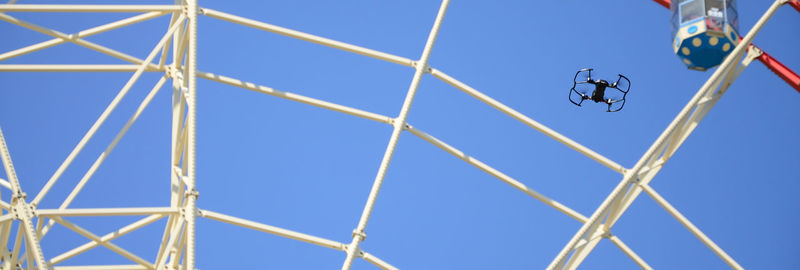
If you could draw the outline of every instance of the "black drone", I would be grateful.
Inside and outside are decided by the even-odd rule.
[[[624,75],[618,74],[618,80],[612,84],[605,80],[593,80],[591,76],[592,68],[586,68],[578,71],[575,76],[573,86],[570,91],[569,100],[579,107],[584,100],[591,100],[597,103],[601,102],[606,104],[608,107],[606,112],[616,112],[621,110],[625,103],[625,99],[630,87],[630,81]],[[606,97],[606,90],[608,88],[616,90],[620,92],[623,96]],[[580,96],[580,100],[576,102],[573,98],[573,93],[574,93]],[[621,102],[619,106],[613,105],[620,102]],[[590,95],[586,94],[591,91]]]

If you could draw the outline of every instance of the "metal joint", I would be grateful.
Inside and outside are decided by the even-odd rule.
[[[184,196],[188,198],[189,196],[193,196],[196,200],[199,196],[199,191],[193,188],[194,189],[188,190],[184,193]]]
[[[423,73],[430,73],[432,72],[432,68],[431,66],[427,64],[423,67],[420,67],[420,62],[418,61],[412,61],[411,63],[413,67],[420,69],[422,69]]]
[[[366,235],[365,232],[357,230],[354,230],[352,233],[352,235],[353,237],[360,236],[362,242],[363,241],[366,239]]]
[[[21,199],[23,202],[26,200],[27,194],[24,192],[19,192],[13,195],[11,200],[12,204],[15,202],[16,202]]]

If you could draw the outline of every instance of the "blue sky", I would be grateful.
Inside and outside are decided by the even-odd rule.
[[[712,73],[688,70],[671,51],[669,11],[654,2],[642,1],[510,1],[499,3],[480,1],[452,1],[428,64],[630,169]],[[356,226],[391,133],[391,126],[201,79],[198,83],[198,207],[346,243]],[[744,267],[756,269],[799,269],[800,215],[800,139],[798,93],[760,64],[752,63],[658,175],[651,185]],[[367,229],[361,248],[401,269],[544,269],[582,224],[409,133],[403,133]],[[198,69],[393,117],[398,114],[414,71],[410,68],[201,16],[199,22]],[[407,122],[589,217],[622,177],[618,174],[427,74],[423,79]],[[24,190],[31,199],[51,176],[132,73],[5,73],[0,73],[0,122]],[[201,6],[413,59],[419,58],[440,3],[436,1],[201,1]],[[76,208],[169,206],[171,90],[162,89],[72,205]],[[197,266],[202,269],[250,268],[261,269],[338,269],[345,253],[199,218]],[[641,195],[612,230],[655,269],[724,269],[728,267],[650,198]],[[40,208],[56,208],[128,119],[161,74],[153,73],[143,76],[41,204]],[[593,67],[601,78],[625,74],[632,85],[624,111],[607,114],[602,105],[573,106],[566,98],[576,69]],[[780,9],[755,39],[756,44],[795,70],[800,70],[799,37],[790,29],[800,23],[800,15],[788,6]],[[86,39],[144,59],[166,29],[169,17],[163,17]],[[5,64],[124,64],[118,60],[69,43],[0,63]],[[129,14],[61,14],[10,13],[15,17],[70,33],[133,15]],[[147,259],[154,260],[165,219],[113,242]],[[605,239],[584,262],[582,269],[637,269],[636,265]],[[51,38],[7,23],[0,23],[0,51],[9,51]],[[88,240],[58,225],[42,242],[45,256],[55,256]],[[141,217],[68,218],[101,236]],[[125,258],[99,247],[67,261],[62,265],[129,264]],[[739,1],[740,29],[744,35],[769,6],[769,1]],[[352,269],[376,268],[358,259]]]

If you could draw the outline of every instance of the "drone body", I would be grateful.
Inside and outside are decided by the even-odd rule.
[[[585,68],[577,72],[573,81],[573,86],[570,90],[569,99],[575,105],[580,106],[584,100],[591,100],[597,103],[601,102],[608,105],[607,112],[616,112],[622,109],[625,103],[625,99],[630,87],[630,81],[624,76],[620,74],[616,82],[612,83],[601,79],[593,80],[591,76],[592,68]],[[616,96],[612,97],[606,95],[606,89],[613,89],[619,92],[613,92],[621,95],[621,97]],[[573,94],[577,94],[580,98],[576,103]],[[590,90],[592,94],[588,94]],[[614,104],[619,104],[618,106]]]

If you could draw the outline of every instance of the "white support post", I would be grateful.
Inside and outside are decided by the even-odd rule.
[[[700,101],[718,86],[722,79],[732,70],[731,66],[737,63],[755,36],[785,0],[776,0],[743,39],[717,69],[646,152],[633,168],[627,172],[622,180],[584,225],[573,237],[550,264],[547,269],[562,269],[569,256],[573,251],[579,256],[591,252],[591,247],[584,251],[584,246],[576,246],[581,241],[586,241],[599,230],[607,230],[620,216],[629,203],[625,202],[617,202],[622,200],[629,194],[625,191],[638,192],[642,191],[634,187],[627,189],[629,185],[636,182],[646,184],[651,180],[666,161],[656,158],[665,148],[672,137],[678,135],[680,129],[692,112],[695,111]],[[606,224],[598,226],[603,222],[605,215],[613,212],[612,218],[615,220],[608,219]],[[577,267],[582,261],[582,257],[570,263],[572,268]],[[648,169],[646,178],[640,179],[640,174],[646,166]],[[631,202],[636,199],[638,193],[634,193],[627,196]],[[648,162],[654,166],[653,162],[660,163],[655,168],[648,166]],[[612,209],[612,203],[617,207]]]
[[[196,226],[195,222],[197,212],[196,201],[198,197],[198,192],[196,186],[196,161],[197,105],[198,101],[197,94],[197,80],[196,76],[197,72],[197,17],[199,10],[196,0],[187,0],[186,10],[188,19],[188,56],[186,68],[189,97],[187,101],[188,108],[187,113],[187,151],[185,154],[187,157],[187,171],[188,181],[186,195],[186,204],[184,209],[186,217],[186,263],[184,266],[189,270],[195,270],[196,236]]]
[[[399,115],[394,121],[393,126],[393,131],[391,136],[368,198],[357,227],[353,232],[353,236],[352,241],[347,250],[347,256],[342,267],[343,270],[349,270],[355,257],[359,252],[359,245],[366,237],[365,232],[366,226],[390,163],[400,135],[406,124],[406,120],[412,103],[421,80],[423,74],[429,70],[428,61],[440,27],[448,6],[450,0],[443,0],[432,28],[430,32],[420,60],[415,66],[415,73]]]
[[[1,128],[0,129],[0,157],[10,183],[12,190],[11,212],[16,214],[20,220],[19,231],[24,233],[25,239],[27,246],[28,253],[32,255],[33,260],[29,260],[30,266],[35,262],[39,269],[47,269],[48,267],[45,261],[32,220],[34,217],[34,206],[29,204],[25,201],[26,195],[22,190],[14,168],[8,148]]]

